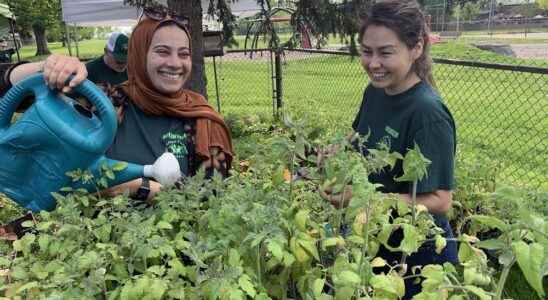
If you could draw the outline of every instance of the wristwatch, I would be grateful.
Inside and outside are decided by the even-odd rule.
[[[137,191],[135,198],[135,199],[143,201],[145,201],[147,200],[150,193],[150,183],[148,178],[144,177],[143,176],[141,185]]]

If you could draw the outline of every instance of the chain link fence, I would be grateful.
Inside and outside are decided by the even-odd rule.
[[[457,125],[458,143],[485,153],[500,163],[500,176],[506,181],[526,186],[546,188],[548,183],[548,69],[543,67],[544,62],[532,61],[533,66],[525,66],[524,61],[516,59],[506,61],[499,59],[494,63],[489,59],[482,61],[463,60],[447,55],[451,58],[435,58],[434,76],[440,93],[454,116]],[[359,58],[340,51],[290,50],[281,54],[281,87],[283,99],[283,112],[295,118],[306,118],[309,124],[326,128],[328,132],[339,131],[348,131],[361,103],[363,91],[368,82],[367,76],[362,69]],[[252,57],[240,51],[227,53],[222,59],[217,61],[221,108],[222,114],[260,114],[271,115],[277,110],[276,103],[275,64],[274,55],[267,51],[255,52]],[[215,95],[212,61],[208,65],[208,82],[210,101],[214,101]]]
[[[230,51],[221,57],[213,58],[206,58],[206,69],[208,93],[210,103],[217,109],[219,106],[222,114],[266,115],[271,116],[274,109],[272,100],[273,63],[272,53],[268,50],[260,50],[251,52],[240,50]],[[215,70],[217,74],[217,81],[215,78]],[[217,98],[220,102],[217,106]],[[217,97],[217,88],[219,92]]]

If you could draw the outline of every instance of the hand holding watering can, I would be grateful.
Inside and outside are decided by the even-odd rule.
[[[19,204],[34,211],[55,209],[55,199],[50,195],[63,187],[74,185],[66,173],[76,169],[89,170],[96,176],[100,176],[100,167],[105,164],[112,166],[118,162],[105,157],[104,154],[112,143],[117,129],[117,121],[115,112],[110,100],[92,83],[86,80],[77,85],[82,78],[74,77],[70,82],[68,87],[59,86],[58,82],[69,77],[65,71],[55,75],[55,66],[46,73],[32,76],[15,85],[0,102],[0,177],[0,192],[5,194]],[[165,153],[153,165],[145,166],[128,163],[126,169],[116,173],[116,178],[107,183],[112,186],[141,177],[151,177],[164,186],[172,185],[181,175],[177,159],[171,153]],[[60,97],[57,93],[46,86],[44,76],[49,85],[68,91],[71,87],[84,96],[96,107],[97,114],[83,114],[69,97]],[[15,123],[11,124],[13,113],[23,99],[30,94],[34,94],[37,100]],[[80,185],[74,187],[83,187],[90,191],[95,191],[95,185]]]

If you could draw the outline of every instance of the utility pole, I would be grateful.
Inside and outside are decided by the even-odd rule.
[[[527,0],[525,12],[524,11],[525,17],[525,27],[524,34],[525,38],[527,38],[528,28],[530,19],[529,21],[529,19],[532,14],[530,12],[530,0]]]
[[[492,29],[493,10],[494,6],[494,0],[491,0],[490,3],[489,11],[488,24],[488,31],[490,36],[492,37],[493,34]]]
[[[456,11],[457,19],[456,30],[457,34],[459,33],[459,29],[461,28],[459,28],[460,14],[461,8],[458,3],[455,7]]]
[[[447,0],[444,0],[444,3],[442,15],[442,31],[445,31],[445,16],[447,8]]]

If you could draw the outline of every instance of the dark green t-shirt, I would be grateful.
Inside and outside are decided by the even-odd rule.
[[[369,85],[365,91],[360,110],[353,124],[353,129],[363,136],[370,134],[363,148],[364,156],[369,149],[378,148],[379,143],[390,145],[390,150],[405,155],[408,149],[414,148],[415,143],[418,144],[423,155],[432,161],[428,169],[427,177],[419,182],[417,188],[417,193],[428,193],[439,189],[451,191],[454,187],[454,160],[456,145],[456,135],[454,119],[436,91],[428,84],[422,81],[399,95],[388,95],[382,90]],[[402,163],[400,159],[392,170],[385,169],[379,173],[370,175],[369,180],[383,185],[382,192],[399,193],[410,193],[411,185],[406,182],[397,182],[393,179],[403,174]]]
[[[182,174],[189,176],[194,175],[195,168],[193,158],[195,158],[195,148],[193,140],[195,125],[194,120],[190,120],[165,116],[159,116],[147,115],[131,102],[127,102],[124,111],[124,118],[119,126],[113,143],[105,156],[114,159],[139,164],[153,164],[157,158],[167,151],[173,153],[179,161]]]
[[[91,61],[86,64],[86,68],[88,73],[87,79],[97,84],[104,83],[108,83],[112,85],[117,85],[128,80],[127,73],[126,71],[122,72],[117,72],[106,65],[104,61],[103,56],[102,56]]]

